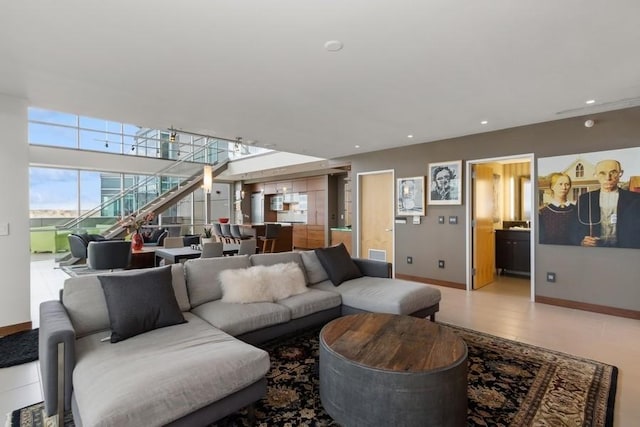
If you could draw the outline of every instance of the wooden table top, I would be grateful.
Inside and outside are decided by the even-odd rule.
[[[327,348],[356,363],[373,368],[403,372],[423,372],[445,368],[460,361],[467,353],[466,343],[450,330],[428,320],[406,316],[376,313],[363,313],[341,317],[330,322],[321,331],[320,338]]]

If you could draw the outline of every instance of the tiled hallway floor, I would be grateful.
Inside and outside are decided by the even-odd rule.
[[[529,280],[515,277],[500,276],[495,283],[473,292],[441,287],[442,299],[437,320],[515,340],[615,365],[619,368],[619,372],[614,425],[618,427],[640,426],[640,321],[529,302]],[[16,409],[42,400],[39,371],[37,362],[0,370],[0,415]],[[32,259],[32,320],[35,328],[39,325],[38,306],[41,301],[58,298],[58,292],[67,276],[63,271],[54,268],[54,260],[47,256]]]

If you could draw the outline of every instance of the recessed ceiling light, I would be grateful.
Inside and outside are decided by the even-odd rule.
[[[589,100],[588,101],[587,99],[586,104],[594,104],[596,101],[593,99]]]
[[[480,122],[483,126],[484,125],[488,124],[488,121],[486,120],[484,120]]]
[[[356,149],[360,148],[360,145],[356,145],[354,146]]]
[[[343,47],[344,46],[342,42],[337,40],[329,40],[331,41],[327,41],[324,45],[324,48],[328,51],[333,52],[340,51]]]
[[[407,138],[411,138],[415,137],[411,134],[407,135]]]

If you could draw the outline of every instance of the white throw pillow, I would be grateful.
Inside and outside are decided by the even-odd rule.
[[[304,274],[296,262],[289,263],[281,263],[268,266],[258,265],[247,268],[226,270],[222,271],[219,276],[223,295],[222,302],[237,303],[269,302],[278,301],[307,291]]]

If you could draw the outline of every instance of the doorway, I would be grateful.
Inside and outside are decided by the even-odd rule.
[[[384,261],[394,263],[394,249],[395,241],[393,229],[394,223],[394,172],[390,170],[372,172],[358,173],[357,178],[358,211],[357,242],[357,253],[359,257]]]
[[[520,155],[467,161],[466,174],[467,225],[467,269],[466,286],[467,290],[476,290],[490,284],[495,285],[500,282],[506,269],[496,269],[502,261],[502,240],[496,240],[497,234],[502,238],[504,230],[517,231],[527,238],[524,248],[530,272],[528,278],[529,290],[528,294],[531,301],[535,300],[535,267],[534,256],[535,230],[534,211],[531,207],[535,206],[535,192],[531,190],[530,184],[533,173],[533,153]],[[528,277],[521,271],[513,271],[514,275],[522,279]],[[523,244],[519,242],[521,250]]]

